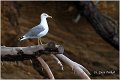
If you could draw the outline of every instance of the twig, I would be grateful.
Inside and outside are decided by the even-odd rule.
[[[79,19],[80,21],[81,15],[79,14],[77,14],[76,18],[74,20],[75,23],[78,23]]]
[[[80,76],[82,79],[89,79],[90,80],[89,76],[88,75],[90,75],[89,71],[87,69],[82,66],[82,69],[81,69],[81,66],[79,64],[71,60],[62,54],[56,54],[57,57],[72,68],[77,73],[78,76]],[[84,72],[84,71],[86,71]],[[85,72],[87,72],[85,73]],[[86,74],[86,73],[88,73]],[[87,75],[87,74],[89,74]],[[82,70],[83,69],[83,70]]]
[[[63,70],[63,66],[61,62],[55,55],[51,54],[51,55],[57,62],[61,67],[62,71]]]
[[[45,61],[40,57],[37,57],[38,60],[41,64],[48,74],[50,78],[51,79],[55,79],[49,67]]]

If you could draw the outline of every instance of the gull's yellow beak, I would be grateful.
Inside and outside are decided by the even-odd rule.
[[[52,18],[52,16],[48,16],[48,18]]]

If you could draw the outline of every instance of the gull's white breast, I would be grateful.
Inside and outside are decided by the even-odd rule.
[[[45,30],[38,34],[39,37],[45,36],[48,32],[49,30],[48,25],[46,20],[41,23],[43,24],[39,24],[43,26]]]

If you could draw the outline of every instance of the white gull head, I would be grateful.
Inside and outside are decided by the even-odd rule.
[[[41,15],[41,19],[44,18],[52,18],[52,16],[47,15],[49,14],[43,13]]]

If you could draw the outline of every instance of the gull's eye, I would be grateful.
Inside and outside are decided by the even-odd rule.
[[[47,14],[44,15],[47,16]]]

